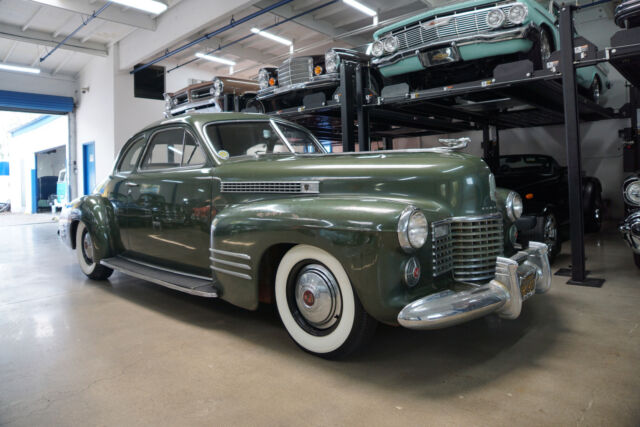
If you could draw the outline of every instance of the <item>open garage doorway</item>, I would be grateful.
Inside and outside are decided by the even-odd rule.
[[[67,151],[66,146],[60,146],[55,148],[42,151],[35,153],[36,175],[36,181],[35,197],[32,202],[37,204],[32,209],[33,212],[41,212],[50,210],[52,206],[61,199],[65,198],[66,192],[66,159]]]

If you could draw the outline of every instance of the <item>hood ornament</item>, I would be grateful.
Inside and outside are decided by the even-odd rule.
[[[471,140],[469,137],[463,137],[459,138],[442,138],[438,140],[442,145],[451,150],[458,150],[463,149],[467,147]]]

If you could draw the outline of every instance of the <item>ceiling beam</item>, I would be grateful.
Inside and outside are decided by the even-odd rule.
[[[333,39],[340,34],[341,31],[337,30],[332,24],[327,21],[319,19],[315,19],[312,12],[312,14],[302,16],[291,21],[306,28],[314,31],[320,34]],[[290,18],[300,13],[302,11],[294,9],[291,5],[287,4],[271,11],[270,13],[281,18],[286,19]],[[358,46],[363,44],[369,42],[368,38],[360,36],[350,36],[341,40],[353,46]],[[272,2],[268,0],[264,0],[254,4],[257,8],[262,9],[270,5]]]
[[[52,75],[56,75],[68,62],[73,56],[74,56],[75,52],[70,52],[72,53],[67,54],[65,58],[61,61],[52,73]]]
[[[88,41],[105,23],[105,21],[101,21],[94,24],[89,27],[87,32],[82,38],[80,43],[84,43]]]
[[[20,27],[6,24],[0,24],[0,38],[3,38],[28,43],[44,46],[55,47],[64,39],[61,37],[53,37],[48,33],[32,30],[22,31]],[[74,39],[70,39],[63,45],[59,48],[92,55],[103,56],[107,56],[108,52],[107,47],[101,44],[89,42],[82,43]]]
[[[77,26],[79,26],[82,22],[82,17],[78,15],[70,15],[68,19],[52,34],[54,38],[59,36],[62,32],[73,20],[77,20],[78,22]]]
[[[272,64],[273,60],[273,55],[266,54],[262,51],[258,49],[243,46],[239,43],[222,49],[211,54],[215,56],[222,56],[226,53],[239,57],[244,60],[250,60],[264,65]],[[223,39],[213,38],[200,44],[200,48],[196,50],[204,53],[216,49],[220,46],[230,42],[230,39]],[[197,62],[208,62],[202,59]]]
[[[113,22],[152,31],[156,29],[156,19],[143,12],[130,10],[125,13],[120,9],[116,7],[107,7],[96,19]],[[96,11],[96,7],[83,0],[30,0],[32,3],[45,4],[49,6],[89,16]]]
[[[37,9],[29,19],[22,27],[22,31],[26,31],[31,25],[39,13],[43,8],[42,6],[39,6]]]
[[[13,41],[8,51],[3,58],[2,62],[5,63],[7,63],[6,62],[15,49],[17,44],[17,41]]]

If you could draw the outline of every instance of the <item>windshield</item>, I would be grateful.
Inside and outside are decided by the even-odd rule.
[[[526,173],[550,173],[552,170],[552,159],[547,156],[529,155],[509,155],[509,156],[500,156],[500,167],[499,169],[500,173],[515,173],[519,174]]]
[[[308,131],[289,125],[272,121],[238,121],[216,124],[215,122],[205,126],[205,132],[219,156],[224,158],[263,154],[294,153],[323,153],[324,149]]]

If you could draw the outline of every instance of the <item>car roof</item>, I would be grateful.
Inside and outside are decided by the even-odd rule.
[[[186,123],[195,126],[201,123],[206,123],[220,121],[227,121],[231,120],[235,121],[246,120],[268,120],[273,118],[268,115],[256,113],[220,112],[222,113],[206,113],[190,112],[163,120],[156,121],[148,125],[143,129],[140,132],[163,125],[175,123]]]

